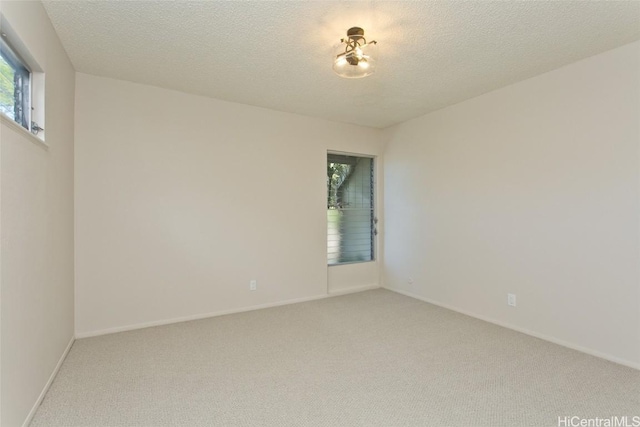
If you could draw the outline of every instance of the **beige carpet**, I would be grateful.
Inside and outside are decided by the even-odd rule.
[[[558,426],[558,416],[601,417],[640,416],[640,371],[633,370],[385,290],[376,290],[317,301],[85,339],[76,341],[31,426],[525,426]]]

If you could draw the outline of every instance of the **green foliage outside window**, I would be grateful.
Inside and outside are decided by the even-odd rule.
[[[328,209],[339,209],[343,207],[339,196],[339,190],[341,186],[347,179],[352,171],[352,166],[347,164],[333,163],[328,163],[327,170],[328,180],[327,178],[328,192]]]
[[[1,55],[0,57],[0,111],[13,119],[14,117],[14,99],[15,94],[14,79],[15,71],[5,60]]]

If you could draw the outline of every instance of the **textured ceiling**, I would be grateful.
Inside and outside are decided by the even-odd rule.
[[[382,128],[464,100],[618,46],[640,39],[640,2],[582,1],[511,2],[411,1],[382,2],[262,1],[203,1],[45,1],[44,5],[77,71],[153,85],[226,100],[339,121]],[[379,58],[377,73],[364,79],[342,79],[334,74],[331,67],[335,46],[350,26],[362,26],[368,36],[378,41]]]

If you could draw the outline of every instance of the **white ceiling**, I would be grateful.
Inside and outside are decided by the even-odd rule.
[[[511,2],[411,1],[384,2],[290,1],[202,1],[44,1],[45,7],[77,71],[159,86],[220,99],[350,123],[382,128],[464,100],[618,46],[640,39],[640,2],[580,1]],[[378,41],[379,59],[377,73],[364,79],[343,79],[334,74],[331,68],[335,46],[350,26],[362,26],[368,36]]]

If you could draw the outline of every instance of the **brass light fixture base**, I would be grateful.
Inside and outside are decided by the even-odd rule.
[[[358,27],[352,27],[347,31],[347,35],[349,38],[358,39],[363,37],[364,35],[364,31],[362,28]]]

